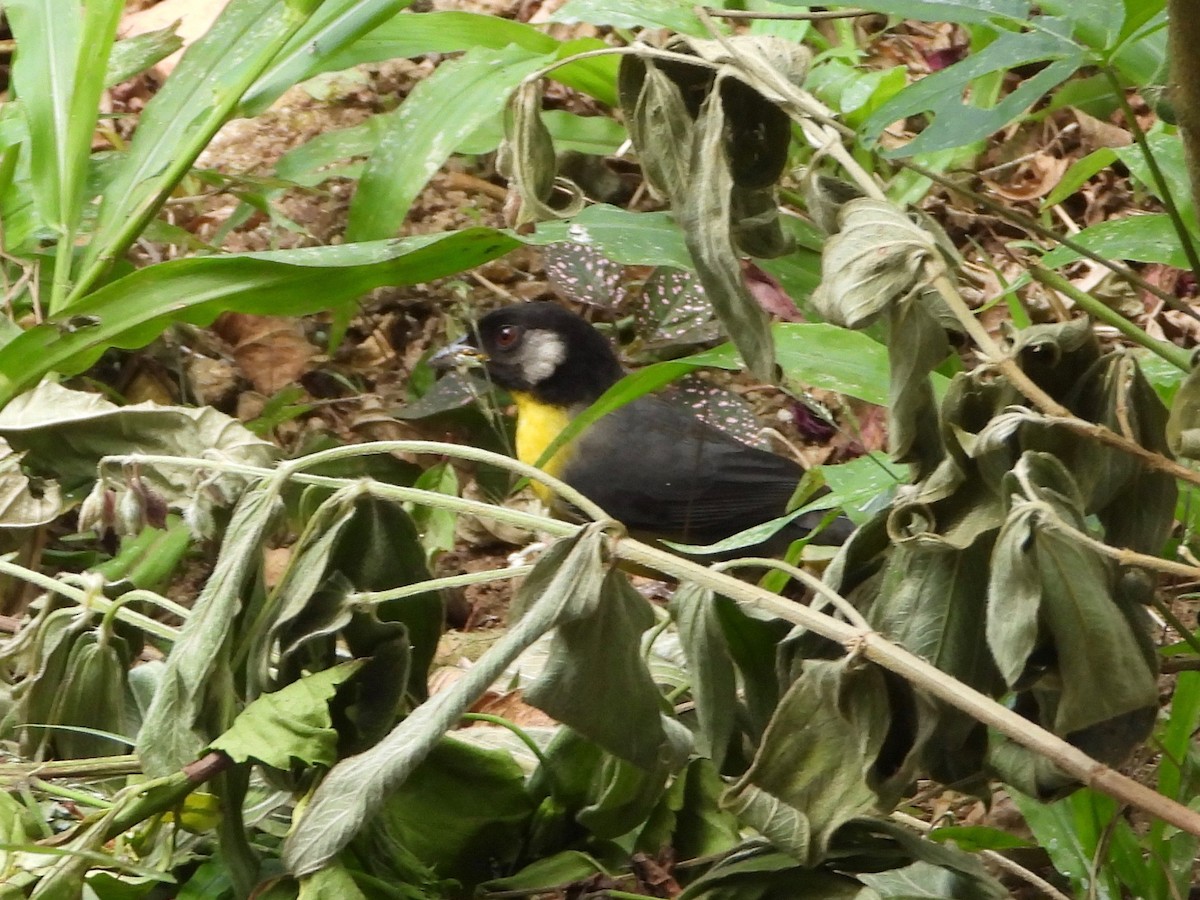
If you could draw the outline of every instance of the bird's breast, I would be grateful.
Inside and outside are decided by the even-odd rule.
[[[513,398],[517,407],[516,448],[517,458],[528,465],[537,465],[550,444],[568,425],[572,417],[571,412],[566,408],[546,404],[523,392],[513,392]],[[559,476],[570,455],[570,448],[565,446],[558,451],[540,467],[550,475]],[[549,491],[535,482],[534,489],[543,500],[549,500]]]

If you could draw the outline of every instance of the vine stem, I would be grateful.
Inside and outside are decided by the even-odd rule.
[[[1128,319],[1080,289],[1058,274],[1035,262],[1028,270],[1033,280],[1050,289],[1066,295],[1080,308],[1093,317],[1117,329],[1127,338],[1185,372],[1191,371],[1190,353],[1182,348],[1168,342],[1156,340]]]
[[[1167,306],[1200,321],[1200,315],[1180,299],[1162,288],[1149,282],[1125,264],[1110,259],[1065,235],[1058,233],[1030,217],[985,195],[967,188],[947,177],[908,160],[896,160],[899,165],[953,192],[961,194],[999,217],[1043,238],[1064,246],[1081,256],[1106,268],[1127,282],[1163,301]]]

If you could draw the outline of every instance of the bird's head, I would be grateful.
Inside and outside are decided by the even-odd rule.
[[[525,393],[544,403],[566,407],[589,405],[623,375],[620,363],[607,340],[584,319],[551,302],[533,302],[496,309],[480,319],[473,332],[435,354],[431,361],[435,367],[444,369],[464,364],[483,368],[494,383],[510,391]]]

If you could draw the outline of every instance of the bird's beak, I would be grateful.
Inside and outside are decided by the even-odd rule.
[[[436,352],[429,360],[429,364],[436,370],[443,371],[460,368],[478,368],[483,366],[488,358],[481,350],[471,345],[468,336],[463,336],[458,340]]]

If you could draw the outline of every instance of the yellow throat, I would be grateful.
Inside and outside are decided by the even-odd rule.
[[[512,395],[517,407],[516,450],[518,460],[530,465],[536,465],[549,445],[570,422],[573,415],[565,408],[554,406],[539,401],[529,394],[514,391]],[[550,475],[558,476],[570,455],[570,448],[564,445],[541,468]],[[544,500],[549,500],[551,493],[541,485],[534,483],[534,491]]]

